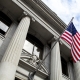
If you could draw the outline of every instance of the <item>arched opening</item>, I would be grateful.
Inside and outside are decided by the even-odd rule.
[[[27,51],[31,54],[33,54],[37,56],[38,58],[42,59],[43,51],[43,45],[41,41],[34,36],[28,33],[25,41],[23,49]]]

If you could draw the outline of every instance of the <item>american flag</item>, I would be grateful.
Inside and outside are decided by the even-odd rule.
[[[80,35],[76,29],[72,21],[66,30],[65,30],[61,37],[61,38],[67,42],[71,47],[71,51],[72,57],[74,62],[76,62],[80,60]]]

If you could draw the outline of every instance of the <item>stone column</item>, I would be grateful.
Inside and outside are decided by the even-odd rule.
[[[7,46],[8,46],[13,35],[14,34],[17,27],[17,24],[16,23],[12,23],[9,29],[3,42],[1,47],[0,48],[0,63],[1,61],[3,56],[7,48]]]
[[[73,67],[71,63],[69,61],[68,63],[68,72],[70,80],[74,80],[73,71]]]
[[[26,17],[22,19],[17,28],[11,40],[5,53],[2,59],[0,67],[0,80],[14,80],[15,76],[16,69],[19,61],[22,50],[24,43],[28,30],[30,23],[30,18],[28,17]]]
[[[73,80],[80,80],[80,61],[79,61],[75,63],[73,63],[74,67],[74,77],[75,79]]]
[[[60,52],[59,43],[58,41],[52,50],[51,53],[51,71],[50,80],[62,80],[62,70],[61,65]],[[51,46],[53,46],[54,42],[53,42]]]

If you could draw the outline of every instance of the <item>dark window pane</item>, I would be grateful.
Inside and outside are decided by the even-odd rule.
[[[5,14],[1,11],[0,12],[0,33],[4,35],[5,35],[5,34],[7,31],[12,22],[12,20]]]
[[[19,80],[21,79],[15,78],[15,80]]]
[[[62,57],[61,57],[62,69],[62,73],[66,75],[67,77],[68,75],[68,71],[67,64],[66,60]]]
[[[27,38],[25,38],[33,44],[35,44],[35,46],[40,47],[38,48],[43,49],[43,45],[41,41],[34,36],[28,33],[27,36]]]
[[[4,35],[5,35],[5,32],[4,31],[0,29],[0,33]]]
[[[12,20],[5,14],[1,11],[0,12],[0,21],[1,21],[7,25],[8,26],[10,26],[12,22]]]

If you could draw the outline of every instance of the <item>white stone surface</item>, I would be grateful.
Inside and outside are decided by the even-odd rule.
[[[68,72],[70,80],[74,80],[73,70],[73,66],[69,61],[68,66]]]
[[[2,57],[4,54],[8,46],[13,35],[17,27],[17,24],[16,23],[12,23],[10,26],[10,27],[7,33],[6,34],[5,38],[0,48],[0,62],[2,58]]]
[[[50,58],[51,54],[49,52],[49,54],[45,60],[44,62],[46,69],[47,67],[48,72],[50,72]],[[46,46],[45,44],[43,54],[43,60],[44,58],[48,53],[50,49],[47,44]]]
[[[75,79],[73,80],[80,80],[80,61],[79,61],[75,63],[74,64],[74,77]]]
[[[16,73],[16,77],[17,76],[20,78],[24,78],[21,80],[28,80],[29,71],[26,70],[18,66],[17,69],[17,71],[20,73]],[[34,80],[45,80],[41,78],[40,77],[35,75],[34,78]],[[18,74],[21,73],[23,75]],[[26,75],[28,77],[25,77]],[[23,76],[24,74],[25,76]]]
[[[19,24],[11,40],[5,53],[2,59],[0,66],[0,80],[14,80],[15,76],[16,69],[19,61],[22,50],[24,43],[28,30],[30,23],[30,18],[28,17],[26,17],[22,19]]]
[[[4,41],[0,39],[0,48],[1,46],[3,42]]]
[[[71,80],[69,79],[62,77],[62,80]]]
[[[18,66],[17,69],[17,71],[27,76],[28,74],[29,76],[29,71],[26,70]]]
[[[52,50],[51,53],[51,71],[50,80],[62,80],[62,70],[61,65],[60,52],[59,43],[58,41]],[[54,44],[54,42],[53,42],[51,46],[55,45]]]
[[[14,80],[15,75],[16,67],[13,63],[6,62],[2,62],[0,68],[0,80]],[[14,75],[14,76],[13,77],[13,75]]]

